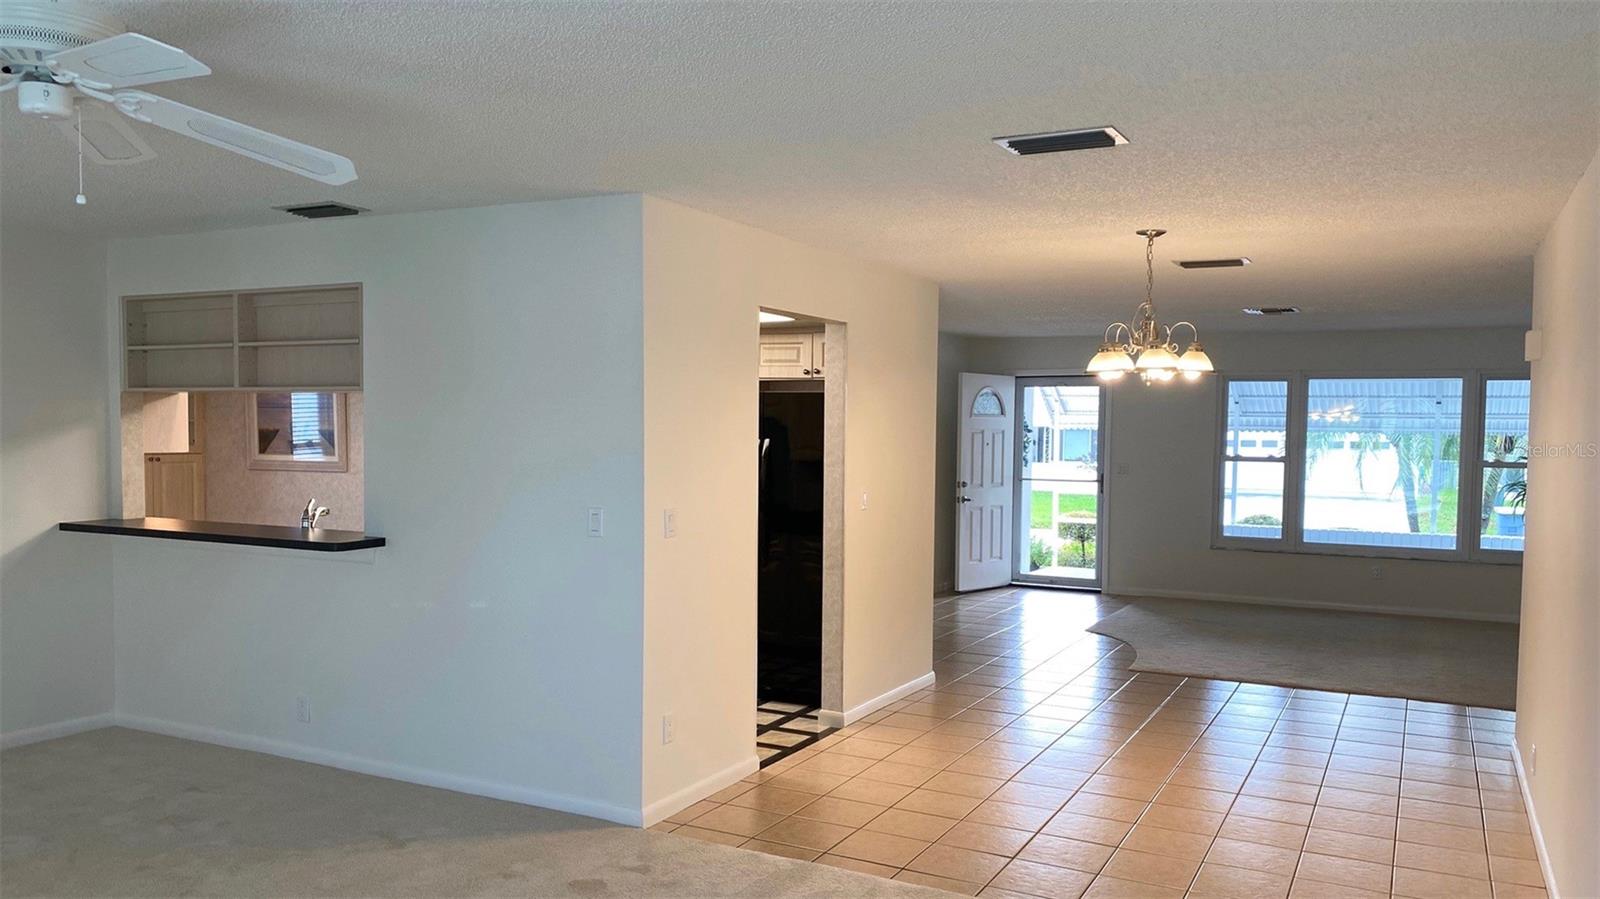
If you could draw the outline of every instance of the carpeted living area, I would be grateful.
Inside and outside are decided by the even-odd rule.
[[[1132,645],[1137,655],[1133,670],[1381,696],[1397,696],[1480,707],[1514,709],[1516,694],[1518,628],[1512,624],[1252,605],[1198,600],[1119,597],[1126,605],[1088,628]]]
[[[0,874],[6,896],[605,896],[609,897],[794,896],[948,897],[947,893],[847,871],[553,811],[377,778],[280,758],[114,727],[8,750],[1,757]]]

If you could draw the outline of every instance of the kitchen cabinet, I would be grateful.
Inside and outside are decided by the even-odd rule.
[[[149,453],[145,457],[146,516],[195,520],[206,519],[204,464],[204,455],[200,453]]]
[[[761,332],[758,376],[763,380],[803,380],[824,378],[826,366],[824,333],[820,331],[782,331],[775,330]]]

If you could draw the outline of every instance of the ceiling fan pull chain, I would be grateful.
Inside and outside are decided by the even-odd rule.
[[[75,204],[81,206],[86,205],[87,201],[84,193],[83,172],[83,143],[81,105],[74,103],[74,109],[76,114],[78,161],[78,192],[75,198]]]

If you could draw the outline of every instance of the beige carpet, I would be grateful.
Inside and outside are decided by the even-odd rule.
[[[0,880],[5,896],[540,896],[627,897],[780,896],[947,897],[949,893],[828,867],[542,809],[412,785],[269,756],[114,728],[4,751],[0,758]]]
[[[1119,597],[1129,604],[1091,626],[1089,630],[1130,643],[1136,652],[1135,670],[1373,695],[1394,696],[1510,710],[1515,706],[1518,632],[1516,625],[1186,600]]]

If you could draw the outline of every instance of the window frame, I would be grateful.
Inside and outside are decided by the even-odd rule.
[[[1486,370],[1477,373],[1476,395],[1479,409],[1473,442],[1474,454],[1473,466],[1474,470],[1469,499],[1471,506],[1470,529],[1471,533],[1470,554],[1472,560],[1500,564],[1521,564],[1524,551],[1488,549],[1481,546],[1482,487],[1486,470],[1492,468],[1524,471],[1525,480],[1528,462],[1526,458],[1520,463],[1487,463],[1482,458],[1487,432],[1487,386],[1490,381],[1501,380],[1529,381],[1531,389],[1531,377],[1529,373],[1510,373],[1502,371]]]
[[[254,390],[248,393],[246,424],[246,445],[249,452],[247,470],[299,472],[347,472],[349,464],[346,393],[339,391],[291,389]],[[260,394],[291,394],[299,393],[328,394],[333,397],[333,407],[336,457],[332,459],[298,460],[284,458],[280,455],[265,455],[260,453],[258,438],[259,430],[258,415]]]
[[[1293,424],[1297,416],[1297,399],[1294,384],[1295,372],[1244,372],[1218,378],[1218,414],[1217,432],[1214,440],[1213,495],[1211,510],[1213,548],[1271,551],[1294,551],[1298,533],[1299,486],[1292,474],[1293,460],[1296,454]],[[1222,510],[1225,487],[1224,466],[1228,461],[1275,461],[1282,465],[1284,478],[1283,507],[1279,538],[1227,536],[1223,531]],[[1282,381],[1285,385],[1286,398],[1284,454],[1279,461],[1271,458],[1230,456],[1226,451],[1228,424],[1229,385],[1234,381],[1247,382]]]
[[[1486,550],[1479,548],[1483,459],[1485,391],[1488,380],[1529,380],[1528,374],[1486,369],[1452,369],[1442,370],[1360,372],[1316,370],[1238,372],[1217,374],[1217,417],[1213,438],[1213,488],[1211,506],[1211,548],[1220,549],[1351,557],[1473,562],[1522,565],[1522,552],[1506,550]],[[1461,447],[1458,471],[1455,547],[1450,550],[1305,542],[1303,535],[1307,416],[1309,381],[1319,379],[1368,380],[1457,378],[1462,382]],[[1275,381],[1288,382],[1283,526],[1280,538],[1233,537],[1223,535],[1224,463],[1235,458],[1225,455],[1229,386],[1233,381]]]

